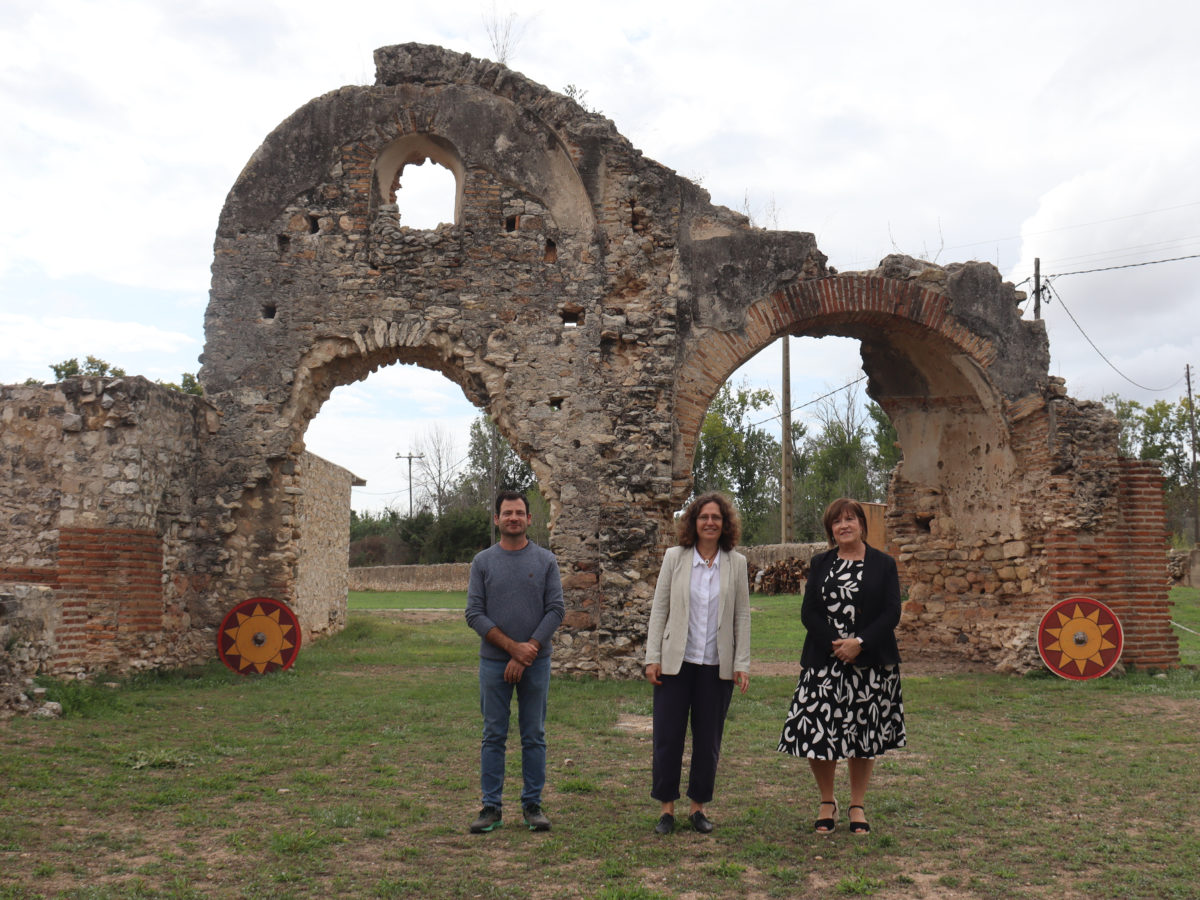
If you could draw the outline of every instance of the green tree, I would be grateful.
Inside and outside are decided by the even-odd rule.
[[[711,402],[702,425],[693,463],[694,495],[717,489],[728,494],[736,501],[743,525],[743,544],[771,542],[778,539],[779,479],[781,449],[778,441],[768,432],[752,423],[753,415],[775,405],[774,395],[767,389],[751,389],[746,381],[736,389],[725,383]]]
[[[480,505],[449,509],[436,519],[426,535],[420,549],[420,562],[426,564],[450,562],[469,562],[475,554],[490,545],[489,529],[492,519],[491,512]]]
[[[873,400],[866,403],[866,412],[875,424],[875,430],[872,436],[875,440],[876,469],[882,474],[882,490],[886,493],[888,480],[904,455],[904,451],[900,450],[900,436],[896,432],[896,428],[878,403]]]
[[[816,417],[819,429],[807,442],[803,462],[805,470],[794,485],[795,511],[795,532],[798,540],[819,542],[827,539],[821,521],[825,509],[832,500],[844,496],[867,502],[879,502],[885,497],[886,486],[879,474],[882,467],[881,456],[868,431],[867,420],[874,418],[859,400],[857,383],[845,390],[827,397],[817,406]],[[879,421],[875,420],[875,431],[879,432]]]
[[[1193,493],[1195,476],[1192,466],[1191,420],[1194,412],[1186,396],[1173,404],[1162,399],[1147,406],[1109,394],[1102,400],[1115,414],[1120,425],[1119,452],[1124,456],[1161,462],[1164,481],[1164,498],[1169,526],[1178,544],[1194,544],[1198,538],[1194,533],[1195,498]]]
[[[471,503],[481,503],[491,509],[497,492],[505,490],[526,491],[535,483],[532,468],[519,457],[489,416],[483,415],[475,419],[470,426],[467,463],[467,470],[460,479],[459,490]]]
[[[1141,442],[1141,419],[1143,408],[1137,401],[1126,400],[1115,394],[1109,394],[1102,397],[1102,402],[1112,410],[1116,417],[1120,426],[1118,453],[1128,458],[1139,458]]]
[[[199,396],[203,396],[204,392],[195,374],[185,372],[181,374],[181,378],[179,383],[157,381],[160,385],[179,392]]]
[[[62,381],[67,378],[77,376],[123,377],[127,374],[124,369],[113,366],[96,357],[89,355],[81,368],[78,358],[71,358],[57,364],[50,365],[57,381]]]

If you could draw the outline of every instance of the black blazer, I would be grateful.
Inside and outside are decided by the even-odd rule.
[[[898,572],[895,560],[887,554],[866,545],[862,585],[857,597],[856,607],[857,637],[862,638],[862,649],[854,665],[867,666],[890,665],[901,662],[894,631],[900,620],[901,606]],[[831,643],[840,636],[828,623],[821,588],[828,573],[837,560],[837,547],[812,557],[801,609],[801,618],[807,632],[801,655],[801,665],[805,667],[818,666],[833,658]]]

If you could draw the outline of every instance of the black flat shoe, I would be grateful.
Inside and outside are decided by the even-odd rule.
[[[866,821],[858,822],[852,820],[849,823],[849,831],[853,834],[866,834],[870,832],[870,826]],[[850,805],[849,810],[857,808],[863,810],[865,818],[865,808],[860,805]]]
[[[838,805],[836,800],[832,801],[821,801],[820,806],[822,807],[828,805],[833,807],[833,817],[825,818],[820,818],[815,821],[813,827],[814,832],[821,834],[831,834],[836,830],[838,809]]]
[[[697,811],[690,814],[689,819],[693,827],[698,833],[707,834],[713,832],[713,825],[708,819],[703,811]]]
[[[660,817],[654,828],[655,834],[665,835],[670,834],[674,831],[675,824],[674,815],[667,813],[663,813]]]

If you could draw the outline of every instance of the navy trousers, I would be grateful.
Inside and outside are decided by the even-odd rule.
[[[734,687],[733,681],[720,679],[718,665],[700,665],[684,662],[678,675],[661,675],[661,684],[653,688],[653,745],[651,797],[661,802],[672,802],[679,798],[683,754],[686,734],[690,719],[692,738],[692,752],[687,795],[695,803],[706,804],[712,800],[724,726]]]

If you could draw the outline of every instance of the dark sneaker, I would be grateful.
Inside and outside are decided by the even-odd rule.
[[[541,809],[540,805],[534,804],[524,806],[523,811],[524,819],[530,831],[547,831],[551,829],[551,822]]]
[[[484,833],[489,832],[501,826],[502,822],[502,814],[500,808],[492,806],[485,806],[481,809],[477,818],[470,824],[470,833]]]

